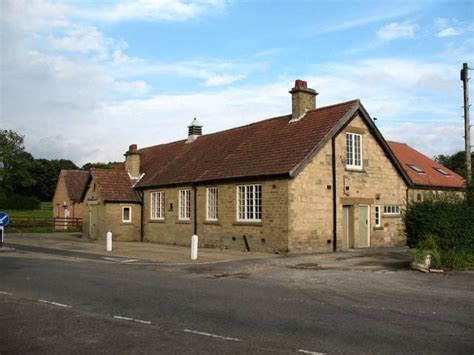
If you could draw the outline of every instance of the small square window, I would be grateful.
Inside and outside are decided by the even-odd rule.
[[[389,215],[396,216],[401,214],[400,206],[398,205],[385,205],[384,208],[384,215]]]

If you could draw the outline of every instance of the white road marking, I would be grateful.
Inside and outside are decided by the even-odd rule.
[[[123,320],[131,321],[143,324],[151,325],[151,321],[146,321],[138,319],[134,319],[134,318],[120,316],[114,315],[113,318]]]
[[[231,337],[222,336],[205,332],[202,332],[188,329],[184,329],[184,333],[185,332],[193,334],[206,336],[210,337],[217,338],[230,341],[237,341],[235,342],[241,341],[240,339]]]
[[[12,293],[8,292],[0,291],[0,294],[9,295],[14,295]]]
[[[325,353],[323,353],[311,351],[301,349],[299,350],[298,351],[298,352],[305,353],[305,354],[318,355],[325,355]]]
[[[43,299],[39,299],[38,301],[44,303],[57,306],[67,308],[72,308],[72,306],[67,305],[56,302],[44,300]]]
[[[109,257],[102,257],[103,259],[111,261],[125,263],[129,263],[139,261],[136,259],[121,259]]]

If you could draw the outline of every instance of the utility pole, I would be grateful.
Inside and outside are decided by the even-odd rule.
[[[467,186],[472,182],[471,169],[472,169],[471,164],[471,150],[470,127],[471,129],[470,122],[470,115],[469,92],[469,83],[468,72],[469,68],[467,63],[463,63],[463,67],[461,71],[461,79],[463,83],[464,101],[464,112],[465,134],[465,147],[466,159],[467,181]]]

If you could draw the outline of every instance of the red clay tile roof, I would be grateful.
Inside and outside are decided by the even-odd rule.
[[[102,199],[106,202],[141,202],[137,194],[133,189],[132,183],[127,172],[123,169],[105,169],[91,168],[90,173],[95,183],[101,194]]]
[[[81,202],[84,191],[87,187],[88,180],[90,175],[88,171],[70,170],[62,170],[60,176],[63,175],[66,187],[70,200],[77,202]]]
[[[145,174],[136,187],[146,187],[208,181],[235,178],[269,176],[287,174],[305,158],[317,144],[321,142],[347,113],[360,105],[358,100],[354,100],[308,111],[304,117],[297,122],[290,123],[291,115],[276,117],[244,126],[201,136],[193,142],[188,143],[184,140],[141,149],[141,172]]]
[[[291,115],[283,116],[269,119],[244,126],[201,136],[193,142],[189,143],[183,140],[141,149],[141,172],[145,174],[136,187],[146,187],[217,180],[235,178],[268,176],[288,174],[321,142],[325,139],[332,129],[352,110],[359,108],[360,104],[358,100],[351,101],[308,111],[304,117],[296,122],[290,122]]]
[[[434,161],[411,147],[404,143],[389,141],[388,143],[403,168],[415,186],[450,188],[464,188],[464,179],[459,175],[440,164]],[[435,169],[436,168],[441,169],[449,173],[449,177],[444,175]],[[422,173],[416,172],[410,165],[417,167],[423,171]]]

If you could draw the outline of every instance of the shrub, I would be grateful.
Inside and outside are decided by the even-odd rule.
[[[445,200],[426,200],[426,201],[414,203],[408,207],[404,217],[405,228],[407,236],[407,242],[410,247],[415,247],[429,235],[434,239],[435,243],[440,250],[457,250],[474,251],[474,204],[467,201],[462,201],[456,202]]]
[[[441,258],[442,256],[441,262],[443,267],[450,269],[457,270],[461,270],[469,267],[474,265],[474,253],[463,251],[447,250],[442,253]]]
[[[30,196],[13,195],[8,197],[0,198],[0,209],[19,210],[34,210],[40,208],[40,202],[38,198]]]

